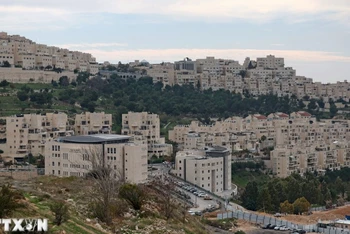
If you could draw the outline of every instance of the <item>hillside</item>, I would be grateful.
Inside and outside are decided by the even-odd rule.
[[[91,181],[83,179],[70,177],[68,178],[60,178],[43,176],[26,182],[9,179],[1,178],[1,184],[11,183],[16,191],[24,196],[19,202],[23,205],[11,214],[11,217],[28,217],[49,218],[49,233],[79,233],[86,234],[95,233],[99,234],[108,233],[193,233],[199,234],[202,233],[208,233],[207,228],[197,217],[191,216],[186,214],[184,224],[183,221],[183,212],[179,206],[174,211],[171,218],[167,221],[162,213],[160,208],[154,197],[148,197],[145,204],[140,212],[136,212],[130,208],[127,204],[121,203],[117,209],[113,220],[112,225],[108,226],[94,217],[91,212],[90,196],[88,195],[92,185]],[[68,221],[59,226],[54,225],[52,221],[54,218],[53,214],[50,210],[50,204],[56,200],[63,200],[68,204],[69,210],[69,217]]]

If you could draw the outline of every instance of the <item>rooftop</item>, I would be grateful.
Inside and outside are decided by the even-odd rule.
[[[70,143],[74,143],[91,144],[108,143],[106,144],[120,143],[124,143],[128,142],[131,137],[129,136],[124,135],[108,134],[96,134],[94,135],[70,136],[64,137],[58,139],[59,142]]]

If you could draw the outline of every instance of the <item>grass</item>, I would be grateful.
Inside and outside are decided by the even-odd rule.
[[[232,183],[235,184],[240,187],[244,187],[250,182],[255,181],[259,184],[260,184],[269,180],[270,178],[269,176],[259,171],[250,171],[243,170],[235,172],[232,175]]]

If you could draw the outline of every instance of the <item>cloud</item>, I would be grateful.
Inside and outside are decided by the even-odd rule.
[[[57,1],[37,0],[33,1],[23,0],[2,0],[0,4],[0,12],[5,14],[9,13],[14,14],[18,13],[19,18],[24,14],[30,14],[34,12],[50,13],[53,18],[63,14],[98,14],[102,13],[152,15],[160,15],[174,19],[181,20],[189,20],[224,21],[232,19],[237,19],[252,20],[258,23],[264,22],[276,19],[285,19],[294,22],[299,22],[304,19],[309,20],[314,17],[340,21],[342,21],[350,16],[350,1],[346,0],[282,0],[253,0],[249,1],[233,0],[219,0],[215,1],[209,0],[113,0],[65,0]]]
[[[78,49],[83,49],[100,48],[109,47],[107,48],[114,47],[124,47],[128,46],[128,44],[122,43],[80,43],[78,44],[65,44],[55,45],[55,46],[63,48],[66,48],[71,50]]]
[[[92,54],[98,61],[102,61],[119,62],[117,61],[128,62],[137,59],[145,59],[150,62],[175,61],[183,59],[185,57],[189,57],[193,59],[202,58],[209,56],[214,56],[218,58],[225,58],[238,60],[242,62],[248,56],[254,59],[257,57],[264,57],[267,55],[272,54],[278,57],[284,57],[288,67],[288,61],[320,62],[334,61],[350,63],[350,57],[338,53],[319,51],[291,50],[269,50],[247,49],[149,49],[127,50],[115,50],[109,51],[94,49],[83,50],[83,51]]]

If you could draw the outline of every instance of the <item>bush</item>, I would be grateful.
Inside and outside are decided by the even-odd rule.
[[[53,223],[59,226],[60,225],[64,222],[66,222],[69,218],[68,208],[67,204],[63,201],[56,201],[51,204],[50,205],[50,209],[54,214],[55,217]]]
[[[133,184],[125,184],[120,188],[119,195],[120,197],[125,200],[136,210],[140,210],[143,204],[144,200],[144,193],[142,189],[137,185]]]
[[[12,190],[10,184],[6,184],[1,187],[0,196],[0,217],[4,217],[8,215],[13,211],[20,207],[20,204],[15,200],[19,199],[23,199],[23,195],[20,193]]]

